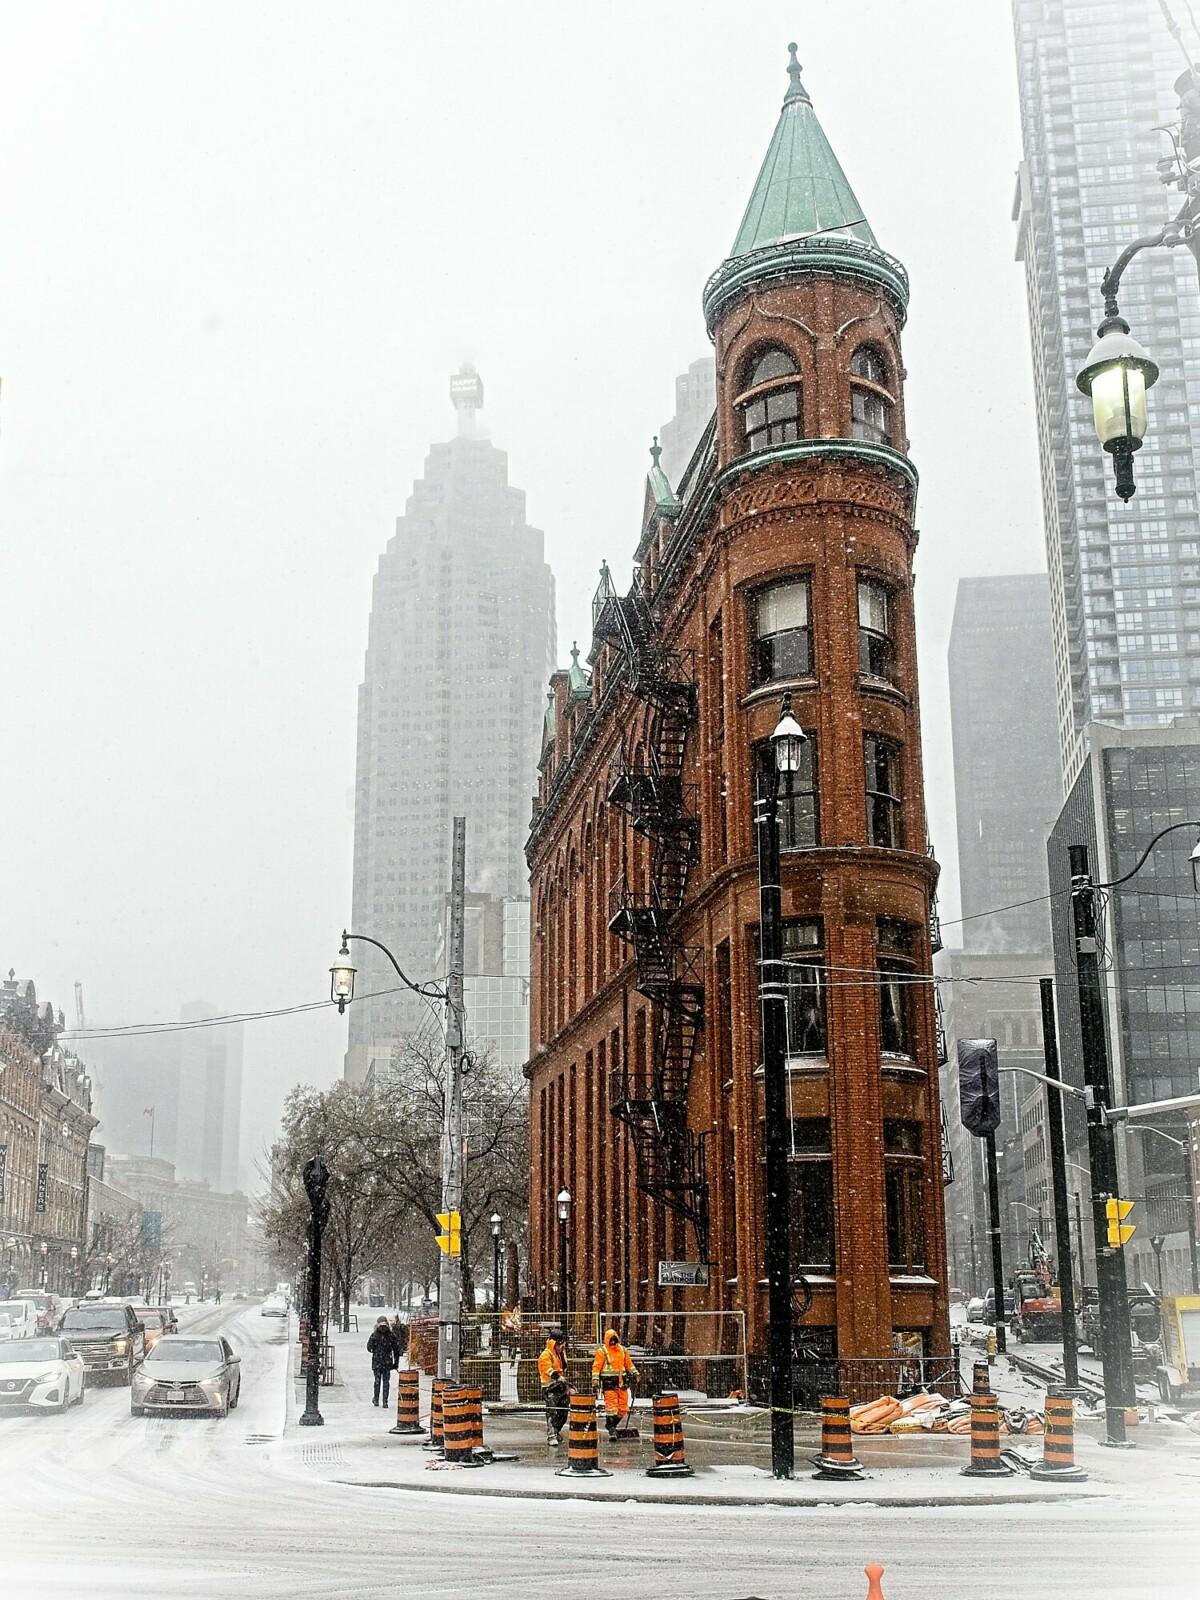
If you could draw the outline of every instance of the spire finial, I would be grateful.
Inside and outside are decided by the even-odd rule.
[[[573,641],[570,653],[573,667],[578,667],[580,654],[577,641]]]
[[[653,442],[650,451],[653,467],[658,468],[662,451],[658,441],[658,436],[654,435]]]
[[[798,46],[795,41],[788,44],[789,55],[788,74],[790,81],[789,89],[783,102],[785,106],[794,102],[800,101],[812,104],[801,80],[801,68],[797,56]]]

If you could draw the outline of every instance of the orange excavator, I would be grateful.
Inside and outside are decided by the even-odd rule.
[[[1060,1291],[1054,1281],[1053,1266],[1048,1252],[1037,1228],[1031,1225],[1028,1244],[1029,1266],[1016,1269],[1011,1281],[1014,1300],[1012,1327],[1018,1341],[1038,1340],[1053,1341],[1062,1338],[1062,1308]]]

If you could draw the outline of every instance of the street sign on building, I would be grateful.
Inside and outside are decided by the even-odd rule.
[[[710,1280],[710,1267],[708,1263],[698,1263],[665,1261],[659,1260],[657,1282],[659,1288],[670,1287],[708,1287]]]
[[[48,1208],[48,1164],[42,1163],[38,1165],[37,1172],[35,1211],[43,1214]]]

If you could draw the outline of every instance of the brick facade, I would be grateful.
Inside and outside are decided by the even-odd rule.
[[[802,1324],[818,1347],[847,1358],[890,1355],[895,1333],[919,1331],[931,1353],[947,1349],[940,1126],[930,930],[936,875],[925,828],[912,600],[915,476],[905,453],[900,336],[907,293],[902,269],[875,248],[848,244],[837,252],[759,251],[764,270],[712,281],[706,299],[717,362],[716,419],[675,493],[654,467],[630,596],[599,591],[590,683],[556,674],[532,833],[531,1277],[540,1304],[558,1304],[558,1237],[553,1196],[564,1183],[575,1198],[569,1228],[570,1302],[583,1309],[665,1313],[680,1309],[743,1310],[752,1353],[764,1350],[762,1103],[756,963],[759,905],[752,808],[755,747],[770,737],[786,690],[815,757],[815,816],[782,852],[783,919],[796,928],[798,1034],[789,1055],[795,1205],[793,1255],[813,1294]],[[808,637],[764,664],[768,587],[803,581]],[[793,376],[767,380],[796,425],[751,442],[755,374],[767,352]],[[684,1116],[669,1158],[649,1157],[660,1199],[639,1191],[636,1142],[656,1116],[670,1122],[673,1094]],[[699,1258],[711,1263],[709,1289],[658,1290],[657,1261]],[[868,799],[865,750],[886,750],[892,802]],[[887,619],[870,664],[859,612],[873,594]],[[881,401],[874,438],[855,426],[857,389]],[[663,1047],[665,1007],[682,991],[683,1020]],[[674,991],[653,968],[662,950],[674,950]],[[651,821],[635,802],[639,782],[659,796]],[[868,818],[882,816],[893,835],[873,844]],[[685,1012],[693,995],[704,1020],[694,1031]],[[682,891],[669,878],[687,851]]]

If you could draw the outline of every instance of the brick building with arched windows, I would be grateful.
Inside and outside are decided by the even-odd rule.
[[[901,338],[909,289],[904,267],[880,248],[814,114],[793,53],[780,120],[732,251],[704,288],[704,313],[716,352],[716,414],[676,486],[652,458],[632,588],[622,594],[605,567],[595,601],[590,676],[578,663],[553,678],[532,833],[531,1275],[540,1305],[561,1303],[555,1194],[565,1184],[573,1198],[567,1235],[570,1303],[581,1308],[653,1314],[659,1324],[675,1310],[743,1310],[751,1353],[764,1351],[763,1098],[756,968],[759,903],[752,816],[752,785],[786,690],[807,737],[801,766],[781,798],[782,893],[787,974],[791,1260],[812,1293],[797,1300],[806,1346],[824,1356],[889,1357],[900,1336],[936,1355],[948,1349],[935,1005],[930,976],[937,870],[927,842],[919,729],[912,575],[916,473],[906,454]],[[708,1263],[708,1287],[658,1288],[659,1261]]]

